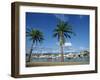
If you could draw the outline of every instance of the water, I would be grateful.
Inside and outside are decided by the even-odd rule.
[[[32,62],[60,62],[61,60],[61,58],[32,58]],[[81,58],[64,58],[64,62],[89,62],[89,57],[83,57]]]

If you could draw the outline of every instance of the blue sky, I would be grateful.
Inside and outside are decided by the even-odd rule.
[[[72,26],[73,32],[77,33],[76,34],[76,36],[70,36],[73,38],[69,39],[66,39],[66,44],[69,43],[70,43],[73,48],[78,49],[85,49],[89,48],[89,15],[83,15],[79,14],[81,15],[73,14],[75,15],[67,14],[56,14],[42,13],[38,13],[26,12],[26,26],[27,28],[34,27],[32,28],[37,29],[43,32],[44,34],[44,39],[45,39],[42,44],[38,45],[40,46],[50,48],[57,48],[58,46],[58,42],[57,38],[54,38],[53,35],[53,30],[55,29],[58,22],[58,19],[63,20],[61,21],[67,22]],[[29,48],[31,46],[31,42],[27,37],[26,42],[26,48]]]

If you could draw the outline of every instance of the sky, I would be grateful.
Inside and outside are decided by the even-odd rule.
[[[39,45],[39,46],[47,48],[52,48],[57,49],[59,47],[58,43],[58,39],[54,37],[53,36],[53,31],[56,27],[59,20],[57,19],[63,20],[61,21],[68,22],[72,27],[73,31],[76,35],[77,36],[73,36],[72,34],[71,39],[66,39],[65,46],[69,47],[67,46],[69,46],[73,48],[74,49],[89,49],[89,15],[83,15],[79,14],[81,15],[73,14],[58,14],[44,13],[40,13],[26,12],[26,27],[28,28],[32,28],[40,30],[42,33],[43,31],[44,37],[44,39],[43,43]],[[29,49],[30,48],[32,43],[29,39],[29,38],[26,37],[26,49]]]

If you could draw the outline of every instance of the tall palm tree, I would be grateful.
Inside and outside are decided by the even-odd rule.
[[[53,35],[54,37],[58,37],[59,45],[60,45],[61,57],[61,62],[64,62],[64,57],[63,50],[64,44],[66,40],[66,38],[71,38],[71,35],[75,33],[73,32],[72,31],[72,27],[66,22],[60,21],[57,25],[57,26],[54,30],[54,34]]]
[[[32,42],[32,43],[29,54],[28,62],[32,61],[31,60],[31,57],[33,49],[34,44],[35,46],[39,43],[40,43],[44,40],[43,35],[44,34],[40,31],[36,29],[31,28],[29,29],[27,28],[26,32],[26,36],[29,37]]]

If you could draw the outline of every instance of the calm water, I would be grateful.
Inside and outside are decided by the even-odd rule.
[[[60,62],[61,60],[61,58],[32,58],[32,62]],[[89,57],[83,57],[81,58],[64,58],[64,62],[89,62]]]

